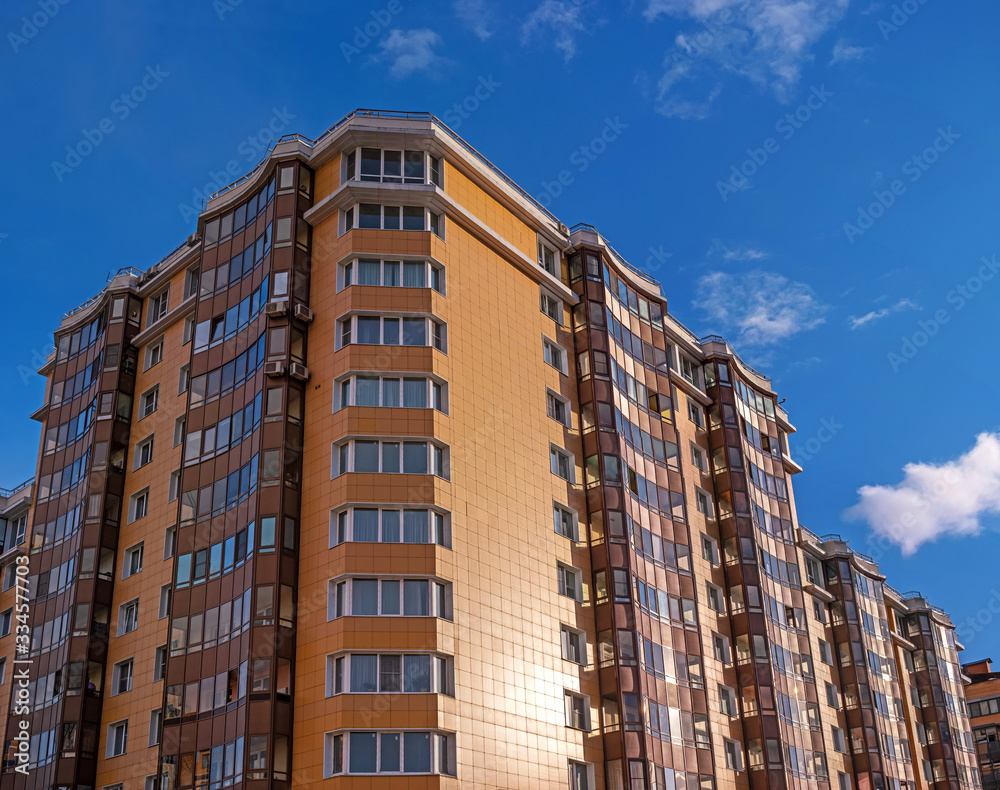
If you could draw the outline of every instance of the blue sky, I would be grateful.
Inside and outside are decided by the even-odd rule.
[[[77,0],[8,0],[0,16],[0,94],[8,111],[0,132],[8,152],[0,238],[9,331],[2,347],[4,432],[0,486],[32,476],[39,428],[26,416],[42,402],[43,381],[34,375],[62,313],[98,292],[109,271],[152,265],[193,231],[201,195],[253,167],[272,136],[296,131],[312,138],[355,107],[435,112],[567,223],[595,223],[622,254],[660,279],[672,312],[699,334],[725,334],[748,362],[771,374],[798,431],[791,444],[806,471],[795,479],[800,522],[819,534],[841,532],[859,550],[876,556],[894,587],[920,590],[954,616],[968,647],[965,660],[1000,651],[997,513],[1000,509],[1000,439],[996,403],[1000,374],[994,361],[1000,264],[995,195],[1000,152],[998,5],[968,0],[636,0],[626,3],[591,0],[462,0],[436,3],[400,0],[353,5],[249,0],[87,4]],[[42,302],[19,296],[46,289]]]

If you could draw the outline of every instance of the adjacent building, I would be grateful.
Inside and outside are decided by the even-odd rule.
[[[45,366],[46,401],[33,416],[43,425],[29,527],[6,530],[3,577],[19,554],[30,558],[30,712],[8,716],[2,790],[178,790],[231,787],[709,790],[753,787],[854,790],[980,787],[951,621],[920,596],[894,592],[873,562],[836,536],[818,537],[797,524],[788,437],[794,430],[769,379],[742,361],[722,337],[696,337],[672,315],[658,283],[623,259],[593,226],[568,227],[431,115],[356,111],[315,140],[282,137],[255,171],[210,199],[191,238],[149,270],[122,269],[90,301],[64,315]],[[18,772],[16,726],[31,733],[29,777]]]
[[[983,790],[997,790],[1000,786],[1000,673],[992,670],[992,659],[988,658],[963,665],[965,688],[969,717],[977,752],[978,766],[981,776]]]

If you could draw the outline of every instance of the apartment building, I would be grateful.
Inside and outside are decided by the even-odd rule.
[[[919,596],[892,591],[874,563],[836,536],[819,538],[797,524],[788,436],[795,431],[768,378],[742,361],[722,337],[696,337],[670,313],[658,283],[625,261],[592,225],[567,227],[432,115],[355,111],[315,140],[283,137],[252,172],[209,200],[191,237],[151,269],[119,271],[92,300],[64,315],[45,366],[46,401],[33,416],[43,424],[30,523],[0,561],[28,553],[32,583],[30,713],[8,717],[1,788],[148,790],[289,787],[725,790],[736,787],[883,790],[979,787],[951,621]],[[21,729],[31,733],[28,775],[16,770]]]
[[[988,658],[962,665],[969,717],[977,752],[979,772],[984,790],[997,790],[1000,786],[1000,673],[992,670],[992,659]]]

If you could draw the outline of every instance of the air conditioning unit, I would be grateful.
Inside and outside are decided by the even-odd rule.
[[[293,310],[293,314],[296,319],[299,319],[306,323],[311,323],[314,317],[313,313],[309,307],[301,303],[296,303]]]
[[[190,235],[187,239],[187,243],[188,247],[193,247],[197,245],[200,241],[201,237],[199,233],[195,233]]]
[[[289,371],[289,375],[294,378],[304,382],[309,379],[309,371],[307,366],[303,364],[294,362],[290,364]]]
[[[563,223],[559,223],[559,231],[564,235],[569,235],[569,229],[567,225]]]
[[[284,375],[285,371],[284,363],[279,361],[274,361],[272,362],[265,362],[264,367],[264,372],[266,376],[273,377],[279,377]]]
[[[288,304],[287,300],[276,300],[267,303],[265,306],[265,314],[270,317],[278,317],[283,316],[287,313]]]

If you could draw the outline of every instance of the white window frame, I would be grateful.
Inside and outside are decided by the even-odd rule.
[[[725,757],[726,767],[733,771],[740,772],[744,771],[744,763],[743,759],[742,748],[739,741],[729,738],[723,737],[724,753]]]
[[[536,241],[537,262],[540,268],[556,279],[561,281],[561,253],[538,234]],[[548,258],[551,258],[551,269],[547,266]]]
[[[702,557],[713,566],[720,565],[720,553],[718,539],[701,532],[702,550]],[[710,546],[709,553],[712,555],[709,557],[705,557],[706,547],[706,543]]]
[[[719,700],[720,698],[719,712],[723,715],[731,718],[735,718],[739,717],[739,712],[738,697],[735,688],[721,684],[719,684]],[[728,705],[729,711],[724,709]],[[727,705],[723,705],[724,701],[728,704]]]
[[[587,639],[586,632],[582,630],[574,628],[565,624],[560,624],[560,633],[561,655],[562,659],[584,667],[589,666],[589,650]],[[581,660],[572,657],[571,644],[570,637],[577,636],[581,642],[580,646]]]
[[[432,576],[395,576],[351,575],[337,577],[329,581],[327,613],[328,621],[351,617],[417,618],[435,618],[451,621],[453,617],[453,588],[451,582]],[[354,580],[377,581],[377,614],[353,615],[353,584]],[[428,603],[426,615],[404,615],[405,581],[427,581]],[[399,582],[399,614],[381,612],[383,603],[383,582]],[[343,615],[337,615],[339,596],[343,596]]]
[[[441,775],[454,777],[455,773],[455,734],[436,730],[417,730],[431,735],[430,743],[431,769],[428,773],[394,772],[359,773],[350,771],[350,739],[353,733],[404,734],[394,729],[374,731],[358,729],[352,730],[347,729],[325,732],[324,737],[323,772],[324,778],[347,776],[384,776],[389,777]],[[342,771],[333,772],[333,748],[339,737],[342,750]],[[376,763],[380,764],[381,739],[376,737]],[[405,758],[401,737],[399,756],[401,767]],[[441,765],[441,751],[443,745],[448,766]]]
[[[569,728],[587,732],[592,730],[592,723],[590,696],[568,689],[564,689],[565,725]],[[582,703],[582,721],[577,722],[575,703]]]
[[[129,524],[148,515],[149,505],[149,488],[147,487],[130,496],[129,503]]]
[[[561,375],[568,376],[568,361],[567,350],[555,341],[547,336],[543,335],[543,359],[545,363],[559,371]],[[553,355],[553,351],[558,352],[560,365],[554,364],[552,360]]]
[[[134,632],[138,629],[139,611],[139,599],[138,597],[119,605],[117,636],[122,636],[126,634]],[[132,628],[126,628],[129,624],[129,612],[135,612],[131,624]]]
[[[556,476],[572,485],[576,485],[576,464],[574,455],[564,448],[550,442],[550,472]],[[559,473],[558,468],[557,458],[566,460],[568,475],[569,476],[565,477]]]
[[[182,416],[175,419],[173,439],[173,447],[177,447],[183,444],[186,426],[186,416]]]
[[[715,519],[714,505],[711,494],[707,491],[696,485],[695,492],[696,509],[707,519],[714,521]]]
[[[444,157],[435,157],[429,152],[417,149],[384,148],[373,146],[359,146],[351,150],[343,152],[341,162],[341,182],[356,181],[367,183],[428,184],[442,185],[432,179],[432,170],[436,162],[442,181]],[[380,150],[380,170],[378,175],[361,173],[362,149]],[[413,176],[405,177],[406,153],[419,153],[423,155],[424,176],[420,178]],[[385,155],[386,151],[400,154],[400,175],[385,176]],[[353,173],[349,164],[353,159]]]
[[[148,744],[149,747],[157,746],[160,742],[162,735],[162,708],[156,708],[150,711],[150,718]],[[147,777],[147,783],[150,778],[156,777]]]
[[[691,461],[693,466],[703,473],[708,473],[707,455],[705,451],[698,445],[694,442],[690,442]]]
[[[140,400],[140,420],[153,414],[158,410],[158,400],[159,386],[158,384],[141,393]]]
[[[144,372],[163,361],[164,355],[165,338],[162,334],[160,337],[146,345],[144,356]]]
[[[109,759],[127,754],[129,720],[125,719],[108,725],[107,730],[106,753],[105,758]],[[120,752],[118,749],[119,739],[120,741]]]
[[[421,408],[439,411],[444,414],[448,414],[448,382],[433,373],[407,372],[382,372],[352,371],[334,379],[333,413],[335,413],[345,408],[357,405],[357,379],[375,378],[379,380],[379,402],[376,407],[365,403],[366,408]],[[424,379],[426,386],[426,407],[403,405],[403,379]],[[399,405],[385,403],[385,380],[399,381],[400,398]],[[435,402],[440,401],[440,410]]]
[[[570,790],[596,790],[595,771],[593,763],[574,760],[569,760],[567,769],[569,778],[569,786]],[[585,768],[586,784],[582,784],[578,781],[576,768]]]
[[[122,576],[123,580],[128,578],[142,571],[143,567],[144,553],[144,542],[140,542],[125,550],[123,559]]]
[[[112,680],[111,696],[117,696],[131,691],[134,678],[134,658],[131,657],[123,661],[115,663],[113,667]],[[123,690],[119,689],[124,678],[127,687]]]
[[[358,503],[331,509],[330,517],[329,549],[343,544],[362,542],[355,540],[353,519],[355,509],[369,509],[378,511],[379,529],[379,543],[385,545],[435,545],[451,549],[451,512],[431,505],[417,507],[400,505],[368,503]],[[428,511],[428,542],[423,544],[404,543],[403,538],[403,511]],[[383,518],[381,514],[385,511],[400,512],[399,541],[384,541],[382,530]],[[341,517],[343,517],[343,524],[344,539],[340,541]]]
[[[688,397],[687,401],[688,411],[688,417],[689,421],[695,424],[699,430],[705,430],[705,417],[704,408],[692,399]]]
[[[546,412],[549,417],[564,427],[572,430],[572,414],[571,401],[567,398],[547,386],[546,391]],[[550,401],[556,402],[562,406],[564,420],[561,420],[553,413],[556,409],[550,408]]]
[[[325,696],[329,698],[347,694],[398,694],[402,695],[423,694],[438,694],[454,697],[454,656],[432,651],[351,650],[327,654]],[[352,690],[352,659],[353,655],[364,656],[377,656],[376,669],[376,684],[378,688],[372,691],[360,691]],[[404,685],[406,657],[427,656],[430,660],[429,691],[405,691]],[[387,690],[382,688],[382,657],[394,657],[400,659],[400,690]],[[443,684],[440,672],[443,665],[445,677]],[[340,680],[341,690],[337,690],[337,680]],[[340,669],[340,678],[336,677]]]
[[[335,350],[341,350],[349,345],[368,346],[385,346],[397,348],[434,348],[447,355],[447,324],[433,316],[406,313],[386,315],[380,314],[360,313],[338,318],[335,340]],[[425,323],[425,337],[427,342],[421,345],[408,345],[402,343],[403,335],[402,319],[422,319]],[[379,318],[379,343],[374,344],[358,342],[358,318]],[[399,320],[399,344],[384,344],[385,320]],[[344,323],[349,321],[349,342],[344,341]]]
[[[169,617],[170,613],[172,596],[172,584],[161,585],[158,608],[158,619],[163,619]]]
[[[559,298],[553,295],[547,290],[540,285],[540,311],[555,322],[559,327],[565,327],[565,313],[564,302]]]
[[[444,239],[444,221],[445,215],[434,212],[427,206],[399,204],[394,206],[380,203],[362,203],[358,202],[340,211],[340,235],[352,230],[381,230],[415,232],[430,232]],[[360,223],[361,207],[374,205],[379,207],[379,226],[375,228],[362,228]],[[403,228],[403,217],[406,208],[422,210],[422,228]],[[387,228],[387,217],[390,221]],[[394,227],[398,223],[398,227]]]
[[[578,512],[558,502],[553,501],[553,517],[554,529],[556,533],[570,540],[575,543],[579,541],[579,516]],[[562,516],[567,516],[569,521],[571,534],[567,535],[562,529]]]
[[[706,580],[706,599],[709,609],[719,614],[726,614],[725,594],[721,587]],[[713,596],[719,605],[714,607],[712,604]]]
[[[338,292],[354,285],[361,285],[358,281],[359,263],[379,263],[379,282],[363,284],[370,287],[379,287],[433,290],[442,295],[446,296],[446,281],[445,266],[432,258],[414,258],[406,256],[384,258],[364,255],[354,255],[338,263],[337,286]],[[402,283],[404,264],[422,263],[425,267],[425,286],[407,286]],[[386,263],[400,265],[400,284],[394,285],[385,283]]]
[[[729,637],[717,632],[712,632],[712,656],[725,666],[732,666],[733,660],[731,641]],[[720,648],[716,641],[721,639],[721,650],[722,656],[717,655],[717,648]]]
[[[165,317],[169,310],[170,285],[168,284],[165,288],[149,299],[149,306],[147,312],[147,320],[146,324],[147,328]]]
[[[344,442],[332,444],[331,480],[347,473],[370,474],[424,474],[450,480],[450,447],[440,443],[436,440],[422,437],[402,437],[397,439],[386,437],[357,437]],[[378,470],[374,472],[355,472],[355,447],[357,441],[378,443]],[[427,472],[423,473],[404,471],[403,463],[404,443],[423,444],[427,445]],[[399,472],[383,471],[383,444],[399,444]],[[346,470],[340,468],[346,456]],[[346,455],[342,450],[347,447]]]
[[[133,467],[133,471],[147,465],[152,462],[153,458],[155,434],[151,434],[136,443],[134,451]]]
[[[573,566],[561,562],[557,562],[557,573],[558,591],[560,595],[571,599],[578,602],[583,601],[583,575],[582,570]]]

